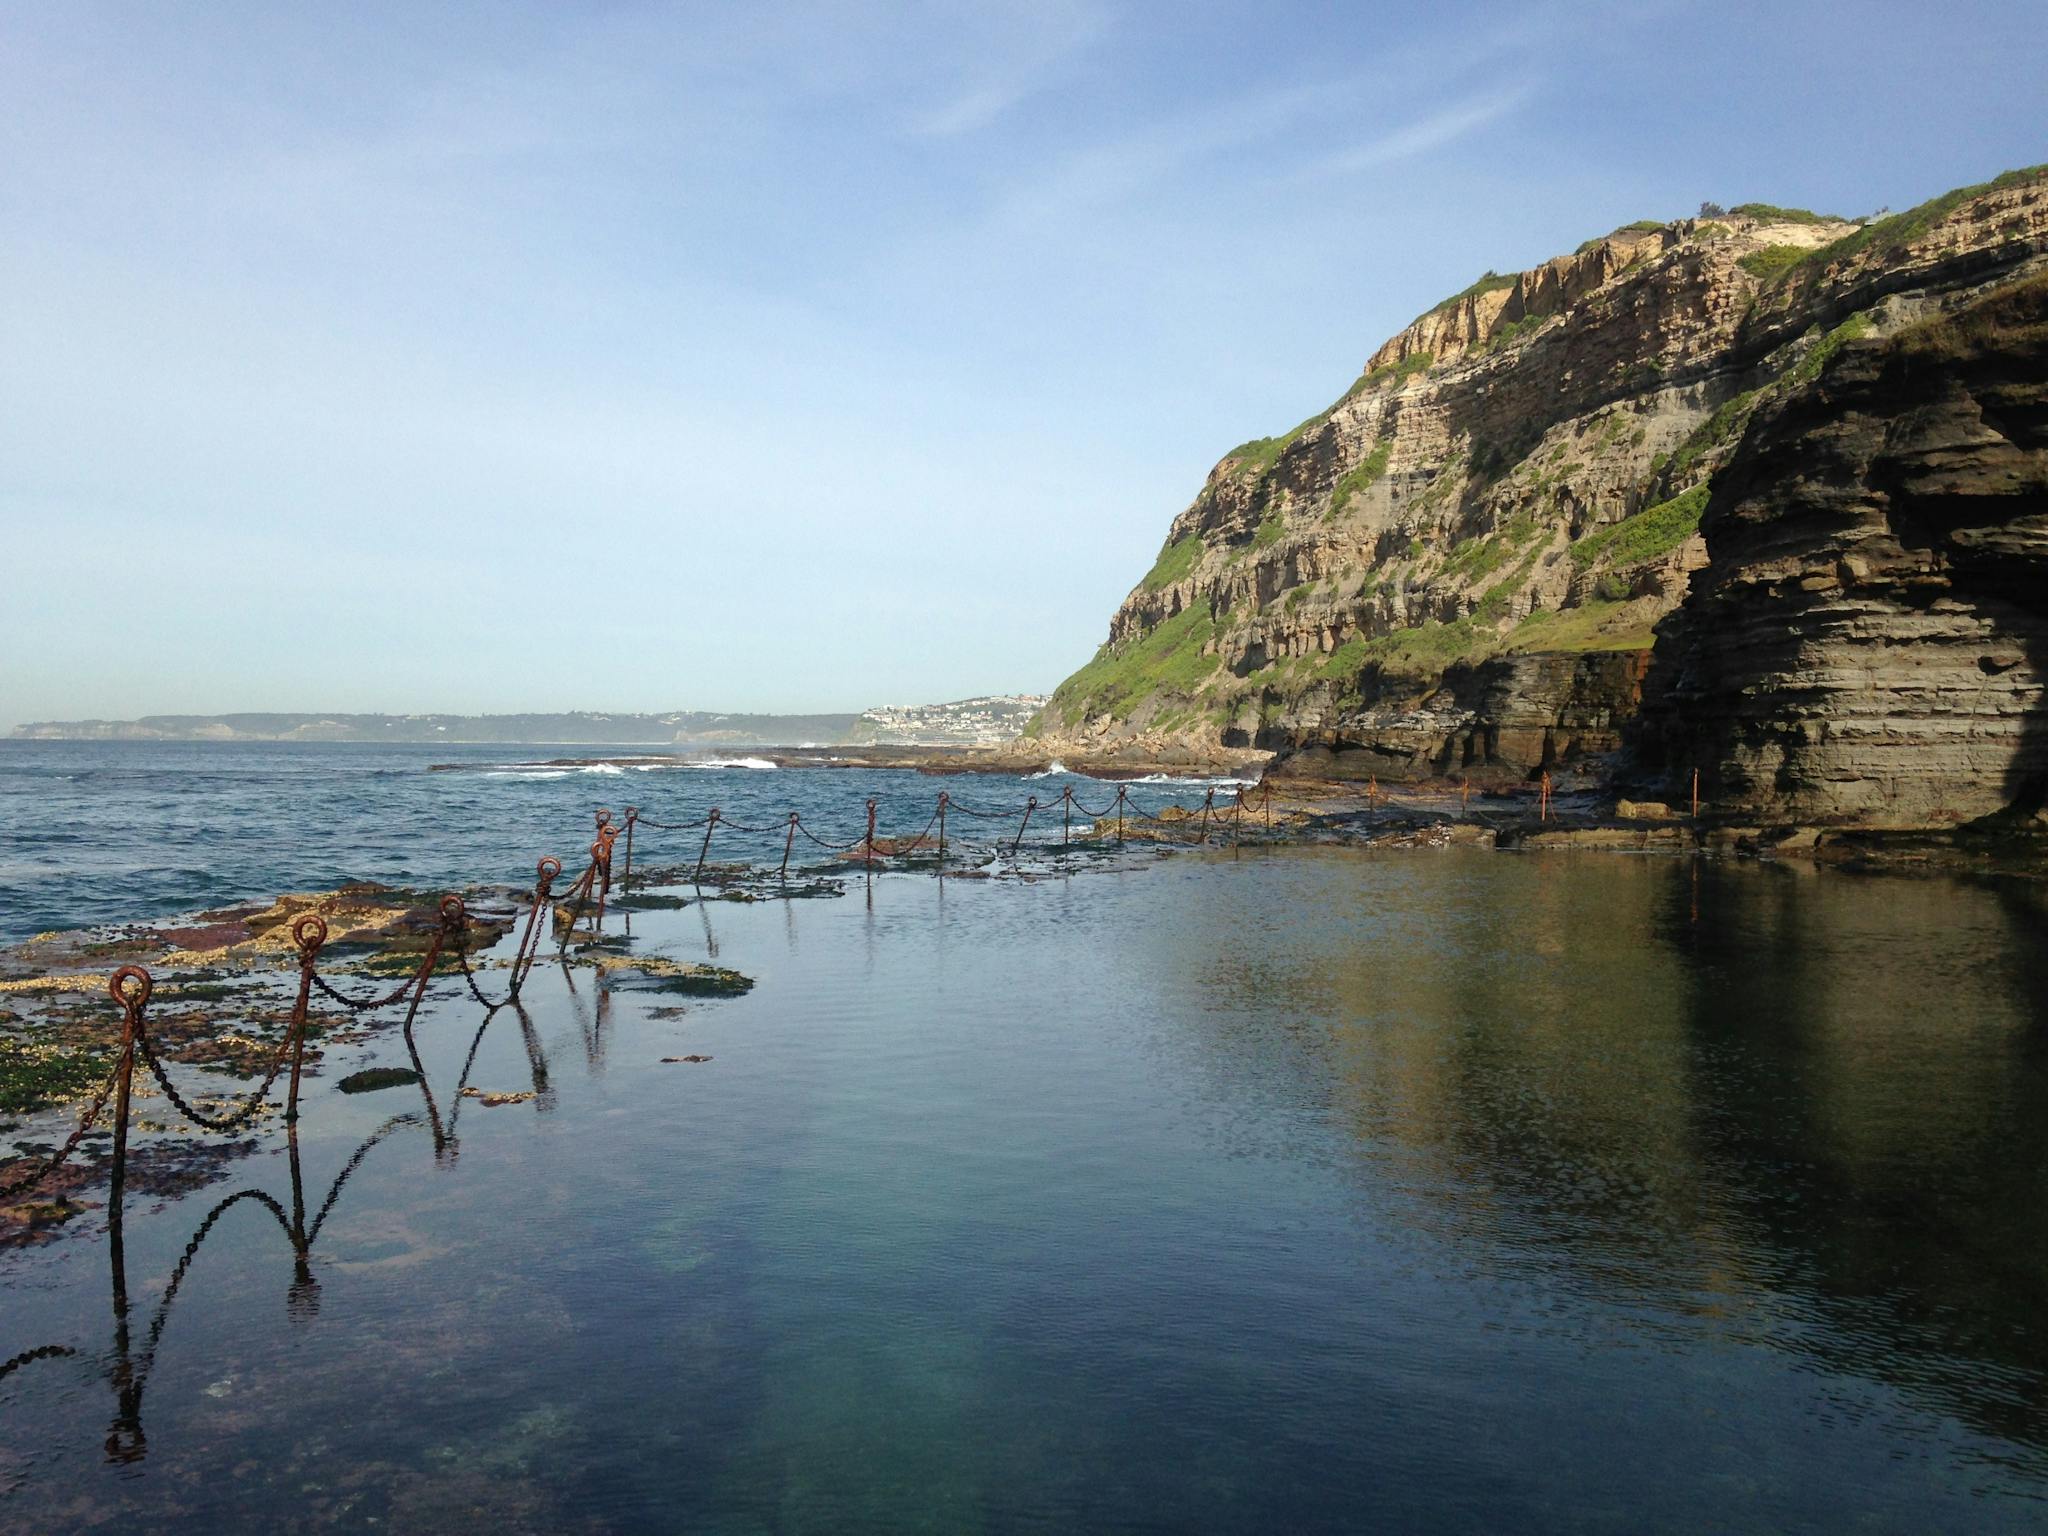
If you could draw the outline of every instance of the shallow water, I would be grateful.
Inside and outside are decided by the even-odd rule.
[[[500,1109],[467,1100],[441,1153],[416,1090],[343,1098],[330,1085],[354,1066],[404,1060],[394,1040],[334,1053],[308,1099],[300,1152],[309,1215],[366,1137],[411,1111],[362,1157],[300,1275],[274,1219],[247,1200],[211,1227],[148,1349],[166,1283],[214,1202],[248,1184],[290,1206],[291,1160],[274,1136],[209,1191],[131,1202],[124,1235],[130,1347],[120,1350],[98,1217],[48,1247],[0,1255],[0,1357],[48,1343],[77,1349],[0,1378],[0,1530],[213,1530],[250,1524],[582,1530],[2040,1531],[2048,1521],[2048,975],[2039,898],[2025,888],[1610,855],[1252,850],[1175,856],[1027,884],[884,876],[842,898],[635,915],[636,947],[740,968],[757,990],[658,1019],[662,995],[597,989],[589,972],[536,971],[522,1021],[500,1013],[482,1037],[470,1081],[542,1096]],[[445,991],[421,1029],[443,1119],[480,1015]]]
[[[910,836],[930,825],[942,789],[955,798],[948,836],[963,852],[1023,835],[1027,851],[1058,841],[1065,829],[1049,809],[1065,785],[1098,810],[1114,802],[1109,787],[1071,774],[926,776],[912,771],[823,768],[774,769],[740,753],[659,759],[659,749],[620,750],[611,761],[586,746],[414,745],[0,741],[0,945],[51,929],[170,916],[204,907],[369,879],[404,886],[466,886],[480,882],[531,883],[539,857],[557,856],[572,875],[587,863],[594,808],[637,806],[654,822],[697,823],[715,806],[726,816],[710,849],[712,859],[776,865],[784,850],[787,812],[796,811],[821,840],[842,844],[864,835],[866,799],[877,799],[879,834]],[[1207,789],[1237,781],[1178,780],[1130,785],[1128,802],[1140,811],[1200,803]],[[641,861],[694,863],[703,834],[644,825],[635,850]],[[797,840],[795,863],[827,856],[814,842]],[[1027,825],[1014,813],[1035,796],[1045,808]]]

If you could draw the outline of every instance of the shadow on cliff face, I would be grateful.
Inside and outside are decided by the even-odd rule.
[[[1955,316],[1907,331],[1891,348],[1882,383],[1897,392],[1906,408],[1887,450],[1874,466],[1872,485],[1887,495],[1889,528],[1902,546],[1931,552],[1948,563],[1953,599],[1980,615],[2000,641],[1975,658],[1987,685],[2021,671],[2033,678],[2035,701],[2025,714],[2003,786],[2006,808],[1988,821],[2040,825],[2048,803],[2048,366],[2048,273],[1995,292]]]
[[[1642,717],[1631,743],[1639,771],[1673,792],[1692,766],[1703,769],[1710,797],[1725,814],[1820,824],[2039,830],[2048,794],[2048,274],[2034,276],[1878,342],[1848,344],[1808,387],[1759,415],[1716,482],[1703,525],[1710,555],[1681,608],[1660,629]]]

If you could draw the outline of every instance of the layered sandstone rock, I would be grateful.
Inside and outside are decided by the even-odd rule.
[[[1703,526],[1711,560],[1657,640],[1649,704],[1639,731],[1642,761],[1674,782],[1701,768],[1710,798],[1724,814],[1816,824],[1922,827],[1966,822],[2004,812],[2038,816],[2048,795],[2048,274],[1994,290],[1959,309],[1880,339],[1851,340],[1811,384],[1761,412],[1716,482]]]
[[[1591,657],[1639,677],[1658,621],[1677,607],[1709,552],[1697,529],[1708,486],[1754,414],[1797,392],[1852,337],[1884,338],[2048,264],[2048,180],[2038,170],[1958,193],[1875,227],[1763,209],[1622,230],[1526,273],[1484,280],[1387,341],[1341,401],[1282,437],[1245,444],[1222,460],[1171,529],[1157,565],[1120,605],[1098,657],[1058,689],[1035,729],[1048,751],[1099,754],[1135,740],[1190,749],[1321,747],[1360,764],[1524,774],[1616,736],[1579,727],[1580,696],[1554,685]],[[1628,712],[1630,700],[1603,686],[1597,710]]]

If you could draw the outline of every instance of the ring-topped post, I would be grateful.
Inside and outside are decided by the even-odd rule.
[[[297,1118],[309,1000],[318,957],[329,936],[328,924],[317,913],[305,913],[293,921],[289,930],[300,955],[300,982],[291,1017],[292,1065],[285,1117],[288,1124]]]

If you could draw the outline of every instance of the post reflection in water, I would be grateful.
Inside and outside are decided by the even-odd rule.
[[[2048,1490],[2048,978],[2042,894],[2031,887],[1655,857],[1224,849],[1052,881],[856,879],[842,897],[635,914],[646,950],[725,955],[757,983],[747,996],[679,1006],[576,963],[543,967],[512,1032],[450,1035],[460,1073],[354,1146],[329,1185],[305,1187],[294,1134],[289,1197],[242,1189],[211,1207],[159,1293],[130,1309],[119,1225],[111,1233],[114,1347],[90,1356],[105,1319],[33,1330],[54,1342],[6,1383],[8,1415],[60,1397],[46,1382],[93,1381],[95,1415],[66,1429],[92,1458],[113,1397],[105,1455],[151,1478],[90,1489],[109,1517],[150,1508],[167,1529],[217,1529],[229,1480],[279,1438],[302,1450],[239,1489],[275,1508],[317,1486],[323,1523],[421,1528],[486,1512],[499,1529],[1010,1529],[2029,1530]],[[459,1124],[471,1075],[528,1078],[545,1119]],[[452,1179],[416,1180],[384,1141],[431,1142],[432,1168],[454,1173],[464,1134],[479,1148]],[[287,1300],[283,1342],[216,1313],[260,1314],[273,1263]],[[29,1460],[24,1498],[56,1487],[61,1461]],[[186,1279],[211,1243],[213,1308]],[[182,1343],[156,1361],[174,1301]],[[213,1236],[252,1255],[232,1274]]]
[[[346,1186],[374,1150],[397,1131],[425,1126],[431,1130],[435,1162],[452,1163],[459,1151],[457,1130],[477,1049],[499,1012],[516,1014],[531,1072],[537,1110],[552,1109],[546,1058],[529,1012],[516,1000],[487,1011],[472,1038],[446,1118],[441,1113],[413,1036],[414,1018],[409,1015],[402,1030],[425,1108],[391,1117],[357,1146],[331,1181],[317,1211],[308,1222],[298,1123],[287,1122],[285,1132],[290,1191],[289,1212],[269,1191],[244,1187],[215,1202],[193,1231],[154,1308],[139,1350],[134,1343],[126,1255],[124,1208],[118,1185],[112,1190],[106,1219],[112,1322],[112,1346],[103,1369],[117,1406],[104,1446],[108,1463],[129,1464],[144,1460],[148,1447],[143,1421],[143,1399],[174,1304],[206,1241],[229,1212],[247,1204],[273,1219],[291,1252],[291,1272],[285,1291],[285,1313],[297,1325],[311,1324],[320,1311],[320,1285],[312,1264],[315,1247]],[[38,1360],[90,1360],[75,1347],[53,1345],[25,1352],[0,1366],[0,1379]],[[600,1021],[609,995],[600,990]]]

